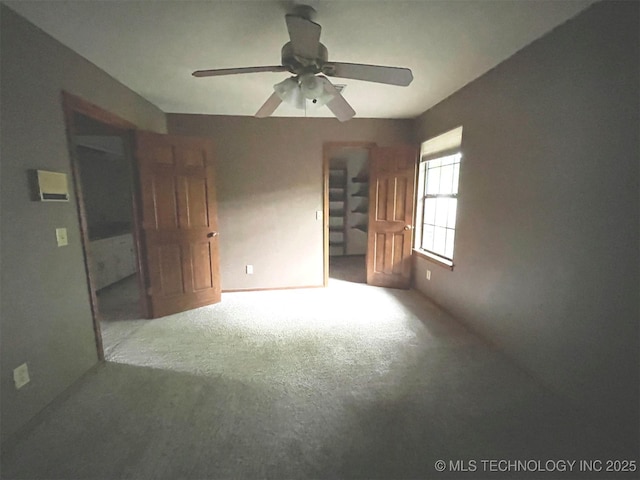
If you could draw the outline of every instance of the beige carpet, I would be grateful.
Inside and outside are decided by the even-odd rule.
[[[3,447],[2,478],[55,479],[372,478],[578,478],[575,474],[493,474],[481,471],[465,474],[435,471],[436,460],[526,459],[593,458],[619,454],[611,439],[602,438],[589,427],[591,423],[456,323],[453,319],[415,292],[383,289],[331,279],[329,288],[285,291],[223,294],[223,303],[182,314],[137,323],[109,352],[109,362],[89,373],[16,439]]]
[[[347,256],[331,256],[329,259],[329,277],[335,279],[358,283],[366,284],[366,260],[364,255],[349,255]]]

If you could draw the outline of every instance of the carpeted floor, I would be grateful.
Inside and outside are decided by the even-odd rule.
[[[137,275],[132,275],[97,292],[99,314],[100,318],[101,332],[105,357],[109,357],[110,353],[126,338],[145,323],[140,321],[142,317],[141,313],[139,289]]]
[[[344,256],[331,256],[329,259],[329,277],[335,279],[358,283],[366,284],[366,261],[364,255],[346,255]]]
[[[135,320],[109,352],[107,361],[85,376],[10,443],[3,446],[2,479],[42,479],[395,478],[585,478],[579,475],[520,475],[488,474],[479,469],[481,459],[557,459],[604,458],[613,447],[610,439],[600,438],[589,422],[420,295],[411,291],[390,290],[333,279],[327,289],[315,289],[223,294],[223,303],[155,320]],[[434,462],[477,460],[475,473],[437,473]]]

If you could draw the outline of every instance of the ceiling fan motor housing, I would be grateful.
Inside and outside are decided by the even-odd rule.
[[[298,75],[309,73],[316,74],[321,72],[324,64],[328,61],[328,53],[326,47],[321,43],[317,44],[319,45],[318,52],[315,58],[307,58],[294,54],[293,46],[291,42],[287,42],[282,48],[281,53],[281,63],[292,73]]]

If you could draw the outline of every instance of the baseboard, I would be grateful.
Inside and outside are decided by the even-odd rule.
[[[236,289],[223,289],[222,293],[253,292],[264,291],[293,290],[300,289],[323,288],[326,286],[323,285],[312,285],[308,286],[299,286],[277,287],[258,288]]]

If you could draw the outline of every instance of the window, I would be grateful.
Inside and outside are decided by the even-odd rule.
[[[459,128],[423,143],[421,150],[421,158],[417,189],[417,207],[416,232],[414,248],[432,259],[453,268],[458,188],[460,168],[460,163],[462,156],[460,149],[462,127]]]

